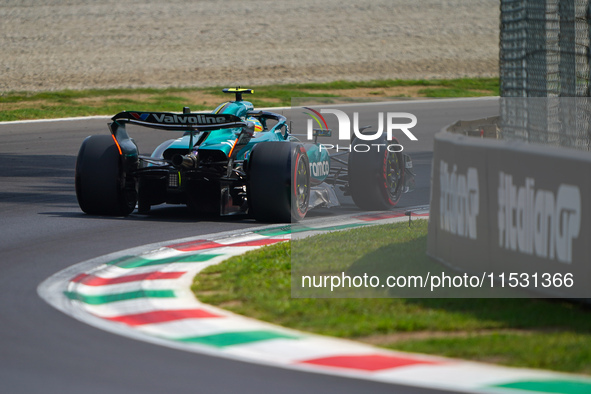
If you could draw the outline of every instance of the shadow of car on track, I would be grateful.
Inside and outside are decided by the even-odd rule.
[[[216,222],[223,223],[254,223],[255,221],[246,215],[224,216],[196,216],[190,213],[187,207],[183,206],[168,206],[156,207],[146,214],[142,214],[134,212],[128,216],[123,217],[92,215],[86,214],[79,210],[74,197],[74,205],[71,206],[79,212],[64,211],[62,212],[57,211],[45,212],[40,212],[40,214],[65,218],[78,219],[96,221],[123,221],[128,222],[132,221],[143,222],[161,222],[184,223]]]

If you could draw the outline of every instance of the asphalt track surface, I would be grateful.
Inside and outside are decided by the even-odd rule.
[[[7,393],[278,393],[427,393],[436,391],[268,367],[175,350],[118,336],[84,324],[52,308],[37,296],[37,285],[54,273],[76,263],[109,253],[150,243],[252,227],[259,224],[248,219],[201,220],[187,217],[185,208],[174,206],[157,207],[148,215],[133,214],[126,218],[110,218],[87,216],[78,209],[74,189],[74,168],[78,147],[87,135],[107,133],[107,119],[76,120],[14,124],[0,124],[0,306],[0,392]],[[419,141],[403,143],[406,152],[411,154],[417,173],[417,190],[402,197],[400,207],[428,204],[433,135],[444,126],[460,119],[474,119],[498,114],[498,101],[493,98],[397,103],[396,111],[415,113],[419,122],[413,130]],[[141,136],[132,133],[144,153],[164,139],[160,131],[143,130]],[[350,201],[345,201],[342,208],[315,213],[311,216],[336,215],[354,210]]]

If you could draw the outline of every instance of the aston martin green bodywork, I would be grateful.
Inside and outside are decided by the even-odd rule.
[[[235,100],[225,102],[209,113],[193,113],[186,107],[179,113],[126,111],[116,114],[109,125],[112,136],[91,136],[84,141],[78,155],[76,171],[76,194],[81,208],[86,213],[108,215],[128,215],[137,207],[139,213],[146,213],[154,204],[185,204],[195,213],[224,215],[249,214],[258,220],[283,222],[303,219],[308,209],[320,206],[334,207],[339,204],[334,188],[338,187],[347,194],[351,191],[356,204],[366,206],[370,209],[386,209],[396,204],[401,193],[408,191],[413,177],[411,159],[399,153],[384,152],[357,158],[359,171],[350,172],[351,156],[359,156],[352,150],[347,164],[340,151],[331,156],[324,146],[316,142],[302,142],[292,135],[286,117],[278,113],[255,110],[252,103],[242,99],[242,94],[251,94],[253,90],[237,88],[223,91],[235,95]],[[129,124],[176,132],[176,136],[163,142],[149,155],[141,155],[135,140],[128,135],[126,128]],[[345,166],[332,169],[332,160]],[[362,186],[350,188],[355,183]]]

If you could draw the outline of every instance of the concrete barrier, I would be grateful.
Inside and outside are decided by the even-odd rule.
[[[436,260],[463,272],[486,275],[495,281],[495,286],[522,288],[532,292],[531,296],[578,298],[591,298],[591,162],[591,154],[569,149],[466,136],[465,128],[482,130],[485,125],[490,131],[496,119],[481,121],[481,126],[473,122],[452,125],[436,135],[435,140],[432,174],[432,185],[428,242],[428,254]]]

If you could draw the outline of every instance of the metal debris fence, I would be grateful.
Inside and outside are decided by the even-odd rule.
[[[503,139],[518,140],[587,150],[591,150],[591,109],[587,98],[591,96],[590,69],[591,0],[501,0],[500,57],[501,127]]]

